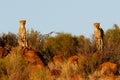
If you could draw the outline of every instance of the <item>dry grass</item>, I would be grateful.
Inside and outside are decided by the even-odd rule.
[[[53,57],[53,61],[49,62],[48,65],[41,66],[40,60],[36,59],[34,60],[37,60],[29,63],[24,57],[23,52],[19,47],[14,47],[8,56],[2,59],[0,59],[0,65],[1,63],[0,70],[0,80],[90,80],[99,78],[100,79],[107,78],[105,79],[110,78],[112,79],[112,77],[119,78],[119,76],[114,76],[116,71],[117,71],[117,64],[112,65],[112,64],[108,63],[110,64],[103,63],[105,62],[103,61],[106,56],[106,54],[104,55],[100,53],[92,53],[88,55],[84,55],[82,54],[76,55],[66,58],[62,56],[55,56]],[[100,69],[98,73],[99,73],[104,70],[102,68],[108,69],[106,71],[106,72],[110,70],[110,68],[113,72],[113,76],[107,75],[103,75],[99,76],[92,73],[95,73],[102,65],[101,71]],[[30,56],[34,56],[33,55],[29,53]],[[35,56],[35,53],[34,55]],[[113,69],[114,68],[116,69]]]

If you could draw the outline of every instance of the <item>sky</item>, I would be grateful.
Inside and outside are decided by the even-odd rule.
[[[59,32],[69,33],[76,36],[83,35],[86,37],[91,37],[93,34],[94,29],[93,27],[93,23],[95,22],[99,22],[104,31],[109,30],[107,29],[113,28],[113,25],[116,24],[119,26],[120,26],[120,0],[0,0],[0,33],[6,33],[11,32],[16,34],[18,33],[19,25],[19,20],[26,20],[26,28],[29,32],[32,29],[36,30],[43,34],[46,34],[52,31]]]

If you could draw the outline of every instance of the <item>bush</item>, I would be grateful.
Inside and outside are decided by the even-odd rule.
[[[43,59],[45,64],[47,64],[47,62],[51,61],[53,56],[54,55],[50,52],[49,48],[46,47],[45,43],[48,38],[48,35],[43,35],[39,32],[35,30],[31,29],[30,33],[28,30],[27,34],[28,46],[33,49],[37,52],[38,52],[38,54],[40,57],[41,55]]]
[[[119,29],[118,25],[115,24],[113,28],[114,29],[109,29],[106,31],[104,41],[105,47],[110,48],[116,48],[116,46],[120,44],[120,27]]]
[[[28,30],[27,34],[28,46],[36,51],[38,51],[38,52],[42,50],[42,46],[43,46],[41,41],[42,39],[42,34],[39,33],[41,32],[36,31],[32,29],[31,29],[30,33]]]
[[[1,72],[0,76],[0,80],[2,78],[4,80],[4,79],[7,80],[29,80],[29,68],[27,67],[29,67],[27,63],[25,61],[22,54],[22,51],[17,48],[14,48],[8,56],[0,60],[0,65],[1,63],[0,70],[0,74]]]
[[[91,47],[90,49],[91,45],[90,47],[91,42],[90,44],[90,39],[85,38],[82,34],[81,36],[77,37],[77,43],[78,41],[77,46],[78,44],[77,49],[78,53],[82,54],[86,54],[91,53]]]
[[[75,54],[76,52],[75,42],[72,36],[70,35],[72,34],[69,34],[65,33],[67,34],[61,33],[57,35],[58,36],[48,38],[46,41],[45,46],[49,49],[52,54],[56,55],[60,55],[69,56]]]
[[[2,35],[1,33],[0,40],[0,46],[4,46],[2,47],[6,46],[10,46],[14,47],[18,45],[18,40],[17,35],[14,34],[10,32],[7,34],[3,33]]]
[[[119,63],[120,65],[120,59],[119,61],[120,53],[120,30],[119,26],[115,24],[113,28],[112,29],[108,29],[105,34],[104,41],[104,56],[103,56],[105,61],[110,61],[118,64]]]
[[[7,75],[6,64],[4,59],[0,59],[0,80],[7,80]]]

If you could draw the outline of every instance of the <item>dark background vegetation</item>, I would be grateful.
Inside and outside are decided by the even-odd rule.
[[[116,24],[115,23],[112,29],[108,29],[105,33],[104,38],[104,48],[103,52],[97,52],[96,47],[95,49],[95,44],[93,36],[89,38],[87,38],[83,35],[78,36],[74,36],[69,33],[63,33],[61,32],[57,33],[53,32],[54,35],[48,34],[44,35],[39,32],[39,31],[32,29],[30,30],[32,31],[27,31],[27,38],[29,46],[29,47],[33,49],[41,55],[42,55],[45,60],[46,63],[52,60],[53,56],[58,55],[62,55],[66,57],[68,57],[77,54],[77,55],[82,54],[87,56],[91,56],[94,53],[101,53],[102,57],[102,61],[111,61],[115,63],[120,64],[120,33],[120,29],[118,25]],[[8,33],[1,33],[0,36],[0,46],[5,47],[7,46],[12,47],[18,46],[18,35],[10,32]]]

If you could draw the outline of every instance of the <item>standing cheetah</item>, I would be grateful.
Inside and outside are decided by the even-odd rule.
[[[23,47],[27,47],[29,45],[27,45],[26,32],[25,23],[26,25],[26,20],[22,20],[18,21],[20,22],[19,32],[18,30],[19,37],[18,40],[19,46]]]
[[[96,44],[97,50],[101,50],[102,52],[103,48],[103,42],[104,32],[102,28],[100,28],[100,23],[95,23],[93,24],[94,26],[94,36]]]

